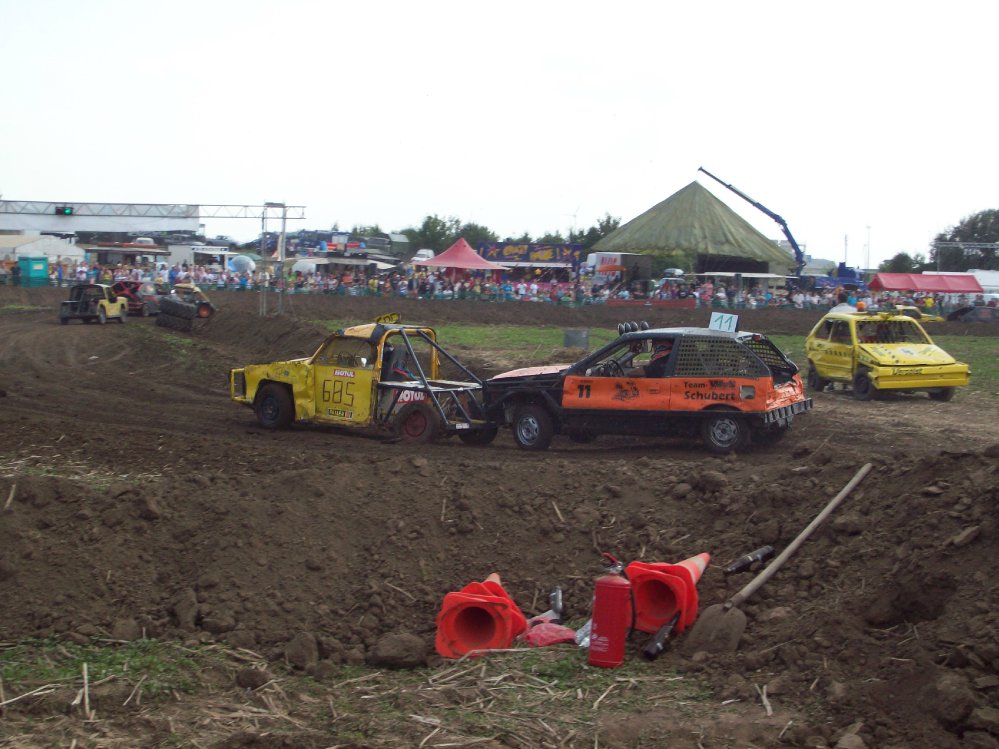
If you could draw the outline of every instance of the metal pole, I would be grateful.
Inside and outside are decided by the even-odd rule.
[[[261,264],[266,258],[266,218],[267,210],[265,206],[261,213],[261,227],[260,246]],[[260,317],[266,316],[268,303],[267,296],[269,289],[269,283],[265,283],[261,291],[260,308]]]
[[[279,240],[279,256],[281,260],[281,267],[283,273],[285,253],[286,231],[287,207],[285,203],[281,203],[281,230]]]
[[[870,232],[871,228],[869,224],[866,228],[867,230],[866,264],[867,266],[866,270],[871,270],[870,259],[871,244],[870,239]]]

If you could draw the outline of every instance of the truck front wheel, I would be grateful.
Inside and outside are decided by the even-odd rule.
[[[275,384],[268,384],[261,389],[255,401],[254,410],[259,423],[267,429],[276,429],[289,427],[294,417],[294,406],[291,395],[285,387]]]
[[[543,451],[550,446],[554,432],[553,419],[543,407],[532,404],[516,407],[511,424],[515,441],[522,449],[532,451]]]

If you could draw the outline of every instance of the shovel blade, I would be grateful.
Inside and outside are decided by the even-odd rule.
[[[716,604],[707,607],[700,615],[685,638],[681,649],[684,654],[691,655],[697,652],[722,653],[735,652],[746,626],[746,615],[737,608],[725,608],[724,604]]]

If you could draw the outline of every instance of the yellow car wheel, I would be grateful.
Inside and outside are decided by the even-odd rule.
[[[860,401],[869,401],[878,397],[878,389],[870,379],[866,371],[860,371],[855,376],[853,382],[853,393],[855,398]]]

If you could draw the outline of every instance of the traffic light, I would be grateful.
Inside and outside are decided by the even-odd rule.
[[[73,215],[73,206],[55,206],[54,211],[56,215],[69,216]]]

